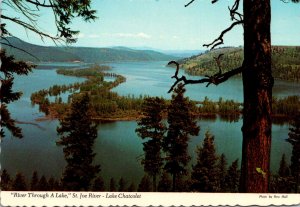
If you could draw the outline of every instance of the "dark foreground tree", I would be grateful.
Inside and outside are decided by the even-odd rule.
[[[213,136],[208,132],[206,132],[204,140],[202,146],[198,147],[197,152],[197,162],[195,166],[193,166],[193,168],[191,176],[191,191],[206,192],[215,192],[219,191],[219,169],[217,168],[217,164],[218,158],[216,154],[215,146],[214,141],[214,136]]]
[[[30,189],[31,191],[35,191],[38,190],[39,178],[37,171],[34,171],[31,178],[30,185]]]
[[[203,45],[212,49],[222,44],[224,35],[238,25],[243,25],[244,29],[244,61],[242,65],[223,74],[220,65],[220,54],[216,60],[220,70],[217,74],[197,80],[189,80],[183,75],[180,79],[178,76],[179,67],[177,67],[174,77],[176,80],[170,90],[171,92],[179,82],[184,82],[184,84],[195,84],[204,83],[217,85],[227,80],[231,77],[242,72],[244,95],[243,122],[242,131],[243,135],[242,158],[240,192],[268,193],[269,178],[270,176],[270,153],[271,143],[272,89],[274,82],[271,69],[271,44],[270,33],[271,13],[270,0],[260,1],[262,0],[243,0],[243,14],[239,10],[241,0],[235,0],[233,6],[229,9],[231,18],[233,23],[220,34],[212,43]],[[196,0],[192,0],[185,6],[188,6]],[[212,3],[218,2],[218,0],[213,0]],[[299,2],[299,0],[293,0],[293,2]]]
[[[293,178],[294,184],[295,182],[294,188],[294,192],[297,193],[299,192],[300,182],[300,113],[298,113],[293,120],[293,121],[290,128],[289,136],[287,140],[292,146],[291,167],[290,165],[291,174]]]
[[[144,171],[149,174],[152,178],[153,190],[155,193],[156,189],[156,185],[157,181],[156,180],[157,176],[160,172],[161,168],[163,164],[163,160],[161,156],[161,150],[162,142],[164,135],[166,131],[166,127],[163,123],[162,117],[162,113],[165,108],[165,104],[163,99],[157,98],[146,98],[143,105],[142,110],[143,116],[138,122],[138,127],[136,130],[137,134],[143,139],[148,139],[143,144],[143,149],[145,154],[142,160],[142,164],[144,165]]]
[[[12,184],[12,190],[15,191],[24,191],[28,190],[26,180],[23,174],[21,173],[17,173],[15,178]]]
[[[45,176],[44,175],[42,176],[41,177],[39,181],[37,190],[40,191],[45,191],[49,190],[49,187],[48,182]]]
[[[102,177],[100,176],[98,176],[94,181],[92,189],[92,191],[103,191],[105,190],[104,186],[104,182]]]
[[[194,136],[198,135],[200,129],[191,113],[192,105],[188,98],[184,97],[185,90],[183,85],[179,84],[177,88],[174,91],[174,95],[173,93],[171,103],[168,109],[168,123],[169,125],[167,135],[164,140],[163,146],[166,156],[165,170],[171,174],[173,178],[172,181],[172,190],[176,192],[176,182],[177,178],[186,174],[187,170],[187,165],[191,158],[188,154],[188,144],[190,136]]]
[[[232,163],[229,167],[226,174],[225,181],[225,191],[228,192],[235,193],[239,192],[239,185],[240,175],[240,171],[238,167],[238,159],[232,162]]]
[[[86,192],[90,188],[93,180],[97,175],[100,171],[100,165],[94,165],[93,162],[95,155],[93,148],[94,142],[97,137],[97,130],[96,125],[92,122],[91,115],[90,107],[89,98],[87,94],[82,94],[78,97],[74,98],[70,108],[64,117],[59,120],[61,125],[56,129],[61,138],[57,142],[58,146],[63,146],[63,150],[67,164],[63,173],[62,180],[62,186],[64,190],[70,191],[74,190],[75,191],[85,190]]]
[[[115,192],[116,190],[116,183],[114,179],[115,178],[111,178],[110,180],[109,191],[111,192]]]
[[[56,179],[51,176],[48,181],[48,190],[51,191],[60,191],[60,187],[59,183]]]
[[[1,180],[0,184],[1,188],[0,188],[2,191],[6,191],[11,190],[11,185],[12,181],[11,178],[6,169],[4,169],[1,174]]]
[[[14,137],[23,138],[21,128],[17,127],[14,119],[10,117],[10,113],[7,108],[8,104],[17,100],[22,96],[22,92],[17,92],[13,91],[12,87],[14,82],[14,75],[26,75],[32,70],[32,66],[22,61],[15,61],[12,56],[7,56],[4,50],[0,50],[1,67],[0,71],[1,71],[0,75],[1,85],[0,96],[1,106],[0,104],[1,117],[0,121],[1,129],[0,135],[2,139],[5,135],[4,132],[4,128],[8,129]]]
[[[158,185],[158,189],[156,189],[160,192],[170,192],[172,189],[172,182],[168,174],[169,173],[163,172],[160,179]]]
[[[123,192],[126,191],[126,186],[127,184],[124,178],[122,177],[121,177],[118,184],[119,184],[118,192],[119,190],[119,192]]]
[[[147,174],[143,176],[138,186],[138,192],[149,192],[153,191],[151,189],[151,181],[148,175]]]
[[[136,187],[133,181],[129,186],[127,190],[129,192],[135,192],[136,191]]]
[[[227,163],[226,159],[225,154],[221,154],[221,155],[218,161],[217,166],[218,174],[219,186],[219,190],[220,192],[224,192],[226,184],[225,178],[226,176],[227,167]]]

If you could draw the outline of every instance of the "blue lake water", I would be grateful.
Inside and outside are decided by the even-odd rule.
[[[27,76],[16,77],[14,89],[24,91],[21,99],[9,105],[12,117],[20,121],[31,122],[38,125],[24,124],[18,125],[23,129],[24,139],[13,138],[7,131],[1,145],[1,161],[2,169],[6,169],[12,174],[23,172],[29,179],[34,170],[47,176],[60,176],[63,171],[65,164],[62,149],[54,144],[57,139],[56,128],[58,124],[58,120],[36,121],[36,119],[45,116],[38,111],[38,106],[31,106],[30,99],[31,93],[39,90],[48,88],[55,84],[66,84],[85,81],[80,78],[57,75],[55,70],[42,70],[37,69]],[[137,184],[143,175],[143,168],[138,158],[142,153],[142,141],[135,133],[136,121],[117,121],[119,122],[103,123],[99,125],[98,137],[93,150],[97,153],[95,161],[101,165],[101,174],[107,182],[113,176],[117,181],[122,175],[129,183],[133,181]],[[174,81],[170,77],[174,74],[174,69],[165,67],[166,62],[135,62],[133,63],[119,63],[109,64],[113,67],[112,72],[124,75],[127,79],[126,83],[120,85],[113,90],[122,95],[134,94],[136,96],[143,94],[171,98],[167,92]],[[190,138],[189,150],[193,162],[195,149],[202,141],[207,130],[214,134],[217,152],[225,154],[229,164],[237,158],[241,159],[242,139],[241,127],[243,123],[241,119],[236,122],[228,122],[218,118],[214,120],[198,120],[201,130],[199,136]],[[187,86],[187,94],[191,99],[201,100],[206,96],[216,101],[220,97],[242,101],[242,84],[238,77],[218,86],[193,85]],[[285,153],[289,160],[291,153],[291,146],[285,140],[288,135],[288,124],[278,125],[273,124],[271,166],[273,172],[277,171],[278,165],[282,154]],[[281,81],[275,81],[274,96],[283,97],[289,95],[299,95],[300,84]]]

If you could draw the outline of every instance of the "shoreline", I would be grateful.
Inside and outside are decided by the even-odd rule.
[[[130,116],[110,117],[96,117],[98,116],[92,117],[92,120],[99,121],[109,122],[122,121],[136,121],[143,117],[143,115],[141,114],[132,114],[134,115]],[[212,114],[206,113],[202,113],[204,114],[193,114],[194,117],[208,119],[213,119],[211,118],[217,119],[218,117],[221,118],[233,118],[240,119],[240,117],[242,114],[243,113],[226,114],[210,113]],[[37,122],[49,121],[58,120],[60,117],[53,115],[50,114],[43,117],[37,118],[34,120]],[[273,114],[272,117],[276,124],[276,119],[279,119],[284,122],[289,122],[291,118],[290,116],[279,114]],[[165,115],[164,118],[167,118]]]

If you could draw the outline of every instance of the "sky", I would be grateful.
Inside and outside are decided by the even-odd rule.
[[[91,7],[96,10],[98,18],[95,22],[87,23],[79,19],[75,19],[72,24],[72,28],[80,31],[77,42],[72,46],[100,47],[124,46],[138,48],[151,48],[165,50],[197,50],[206,49],[202,45],[213,41],[220,33],[232,23],[229,16],[229,12],[227,8],[233,4],[235,0],[221,0],[212,5],[210,0],[197,0],[185,9],[184,5],[190,0],[94,0]],[[279,0],[271,0],[272,15],[271,32],[272,45],[300,45],[300,4],[284,3]],[[8,24],[8,28],[21,39],[28,42],[41,45],[54,45],[54,43],[48,40],[42,42],[38,36],[16,25]],[[241,24],[225,35],[223,46],[238,46],[243,45],[243,32]],[[53,23],[53,15],[47,10],[41,10],[38,24],[43,31],[50,34],[56,34],[55,26]],[[19,15],[2,5],[2,13],[8,15]]]

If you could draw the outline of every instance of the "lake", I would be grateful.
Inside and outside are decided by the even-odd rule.
[[[7,169],[10,174],[14,174],[18,171],[24,173],[29,179],[35,169],[40,175],[53,176],[60,176],[64,169],[65,163],[61,147],[56,146],[55,142],[57,139],[56,128],[58,124],[58,120],[36,121],[36,119],[45,116],[38,111],[38,106],[31,106],[30,99],[31,93],[39,90],[48,88],[55,84],[67,84],[84,81],[84,78],[69,77],[56,74],[55,70],[45,70],[45,65],[43,70],[39,69],[35,70],[27,76],[16,77],[14,88],[24,92],[20,100],[9,105],[9,109],[13,117],[19,121],[25,121],[31,123],[18,125],[23,129],[24,139],[13,138],[6,130],[6,137],[2,140],[1,159],[2,169]],[[98,136],[94,148],[96,155],[95,162],[101,165],[101,173],[107,184],[112,176],[117,180],[122,176],[126,179],[129,185],[133,180],[137,185],[144,172],[139,157],[142,153],[142,141],[135,133],[136,121],[116,121],[118,122],[103,123],[98,126]],[[154,96],[171,97],[167,92],[174,81],[170,78],[174,73],[174,68],[165,67],[167,62],[128,62],[111,64],[113,72],[123,75],[127,78],[126,82],[113,89],[121,95],[132,94],[136,96],[143,94]],[[200,144],[204,138],[204,134],[208,129],[214,136],[218,154],[224,153],[229,164],[237,158],[241,159],[242,137],[241,129],[242,123],[241,119],[236,122],[228,122],[217,117],[216,120],[198,120],[201,130],[199,136],[190,138],[189,153],[194,161],[196,146]],[[240,78],[234,78],[223,84],[216,86],[211,85],[207,88],[203,85],[188,85],[186,95],[195,100],[201,100],[206,96],[216,101],[220,97],[242,101],[242,86]],[[278,125],[274,124],[272,128],[272,148],[271,171],[276,172],[283,152],[289,160],[291,154],[291,146],[285,140],[288,135],[289,124]],[[283,81],[275,81],[274,96],[281,97],[292,95],[299,95],[300,84]],[[62,63],[56,63],[55,65],[47,64],[47,69],[56,68],[63,66],[68,67]]]

